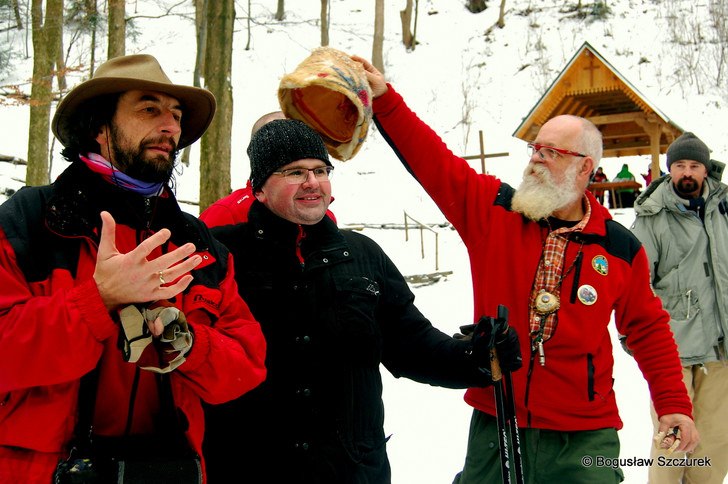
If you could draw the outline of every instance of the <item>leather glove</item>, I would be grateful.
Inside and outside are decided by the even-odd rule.
[[[491,368],[491,350],[495,347],[500,369],[504,371],[516,371],[522,367],[522,356],[517,332],[507,324],[507,309],[503,306],[499,306],[498,313],[498,318],[486,317],[481,317],[473,332],[472,339],[472,356],[478,366]]]
[[[457,340],[470,341],[476,326],[475,324],[470,324],[466,325],[463,325],[459,327],[460,332],[453,334],[453,338]]]
[[[122,328],[120,333],[122,353],[126,361],[139,365],[142,369],[159,373],[168,373],[180,366],[186,359],[186,354],[190,351],[193,341],[193,335],[190,330],[183,312],[174,307],[162,307],[141,310],[134,305],[129,305],[119,312]],[[155,341],[148,328],[147,322],[153,322],[157,318],[161,319],[164,327],[163,334]]]

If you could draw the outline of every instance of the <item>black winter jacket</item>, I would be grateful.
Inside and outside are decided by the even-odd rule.
[[[382,383],[379,368],[381,362],[395,377],[404,376],[420,382],[453,388],[487,385],[488,377],[478,370],[466,354],[469,344],[452,338],[433,327],[414,305],[414,296],[397,268],[374,241],[358,233],[340,230],[327,216],[316,225],[300,226],[277,217],[257,201],[252,205],[248,223],[214,228],[212,233],[233,252],[239,291],[262,326],[267,342],[267,379],[262,385],[231,403],[207,407],[207,430],[204,449],[211,484],[237,476],[240,482],[337,483],[390,483],[390,469],[385,447]]]

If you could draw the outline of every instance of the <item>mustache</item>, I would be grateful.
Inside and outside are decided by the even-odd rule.
[[[141,146],[143,148],[150,146],[162,144],[168,144],[171,148],[170,152],[173,153],[177,151],[177,144],[172,137],[163,136],[159,136],[159,137],[142,141]]]

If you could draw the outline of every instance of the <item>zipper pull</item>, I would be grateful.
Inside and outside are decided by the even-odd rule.
[[[686,294],[687,305],[686,318],[687,319],[691,318],[690,317],[691,299],[691,297],[692,289],[689,289]]]

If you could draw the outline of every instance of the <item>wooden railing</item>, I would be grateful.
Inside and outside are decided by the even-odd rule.
[[[435,238],[435,271],[439,270],[439,233],[431,227],[418,221],[409,215],[405,210],[404,215],[405,241],[409,241],[409,221],[414,222],[414,225],[419,228],[420,235],[421,257],[423,260],[425,257],[424,231],[427,230],[433,233]]]
[[[612,208],[622,208],[621,198],[619,195],[619,190],[624,189],[633,189],[638,190],[642,188],[641,184],[635,181],[622,181],[618,182],[606,182],[592,183],[588,185],[587,189],[592,192],[596,190],[606,190],[610,192],[610,200],[613,201]]]

